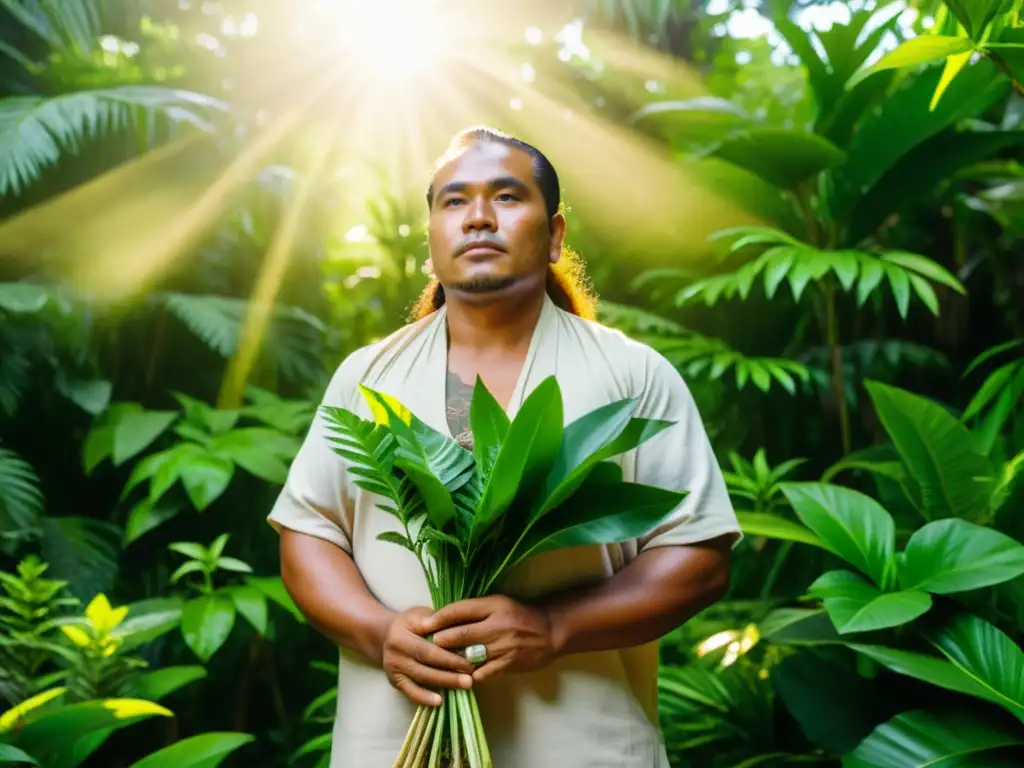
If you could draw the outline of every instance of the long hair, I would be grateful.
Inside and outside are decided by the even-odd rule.
[[[457,152],[477,141],[487,141],[506,145],[526,152],[533,158],[535,182],[540,187],[550,221],[561,208],[559,177],[553,165],[543,153],[531,144],[489,127],[475,127],[464,130],[455,136],[448,149],[435,166],[435,171]],[[550,266],[546,282],[547,293],[559,308],[586,319],[595,320],[597,300],[582,260],[573,250],[563,246],[558,262]],[[445,302],[444,288],[434,276],[411,309],[410,321],[418,320],[439,309]],[[428,208],[432,207],[434,194],[432,177],[426,193]]]
[[[546,282],[546,290],[553,303],[561,309],[585,319],[596,320],[597,299],[586,272],[582,259],[573,251],[567,247],[563,246],[559,260],[550,266]],[[436,277],[432,277],[412,308],[409,320],[414,322],[423,318],[442,307],[445,302],[444,289]]]

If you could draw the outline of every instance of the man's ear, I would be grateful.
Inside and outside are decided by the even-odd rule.
[[[567,228],[566,221],[562,213],[558,212],[551,218],[551,249],[549,255],[549,259],[552,264],[557,263],[561,255]]]

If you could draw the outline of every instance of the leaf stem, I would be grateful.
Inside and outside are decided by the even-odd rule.
[[[839,414],[843,454],[847,455],[851,451],[852,445],[848,405],[846,396],[843,354],[842,348],[839,343],[839,337],[834,279],[830,276],[825,283],[824,290],[824,296],[826,315],[826,332],[832,370],[832,382],[836,397]]]
[[[996,51],[989,49],[986,54],[1000,70],[1007,76],[1018,95],[1024,96],[1024,86],[1017,80],[1015,75],[1005,58],[1001,54]]]

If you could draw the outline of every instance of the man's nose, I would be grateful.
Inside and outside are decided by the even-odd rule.
[[[481,197],[473,200],[468,207],[463,227],[465,231],[496,231],[496,222],[493,208],[487,200]]]

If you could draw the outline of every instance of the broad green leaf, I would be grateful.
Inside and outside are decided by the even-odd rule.
[[[934,110],[951,83],[970,61],[975,52],[969,50],[962,53],[950,55],[946,60],[942,76],[937,86],[931,103],[930,108]]]
[[[228,756],[256,738],[248,734],[229,732],[209,732],[181,740],[150,755],[132,764],[129,768],[215,768]]]
[[[172,666],[165,668],[143,673],[134,679],[129,685],[130,694],[136,698],[157,701],[191,683],[205,678],[207,674],[206,669],[201,666]]]
[[[254,587],[246,585],[229,587],[220,591],[229,597],[237,610],[254,628],[261,635],[266,635],[268,612],[266,597]]]
[[[1024,650],[998,628],[975,615],[962,613],[928,634],[928,639],[948,658],[951,663],[985,692],[984,697],[1002,706],[1024,723]]]
[[[818,536],[810,530],[800,524],[774,514],[739,511],[736,514],[742,530],[746,535],[763,537],[771,539],[797,542],[825,548],[824,544]]]
[[[474,389],[470,407],[470,424],[473,435],[473,451],[478,465],[483,470],[485,477],[489,472],[497,454],[509,431],[510,421],[506,413],[478,376]]]
[[[192,503],[198,511],[203,511],[225,491],[232,478],[234,467],[232,462],[209,453],[191,456],[181,462],[179,469],[180,478]]]
[[[207,550],[202,546],[194,542],[174,542],[168,545],[168,549],[175,552],[183,555],[187,557],[202,561],[207,560]]]
[[[930,609],[932,602],[928,594],[918,591],[907,591],[883,593],[876,587],[850,571],[831,571],[822,575],[808,590],[811,595],[821,598],[827,611],[837,630],[842,634],[871,631],[903,625],[921,616]]]
[[[886,182],[883,178],[899,161],[924,142],[963,120],[982,113],[1005,94],[1009,87],[1003,75],[987,61],[980,61],[965,69],[948,88],[943,98],[935,109],[931,109],[932,98],[941,75],[940,68],[932,68],[912,77],[898,92],[898,97],[883,99],[862,119],[853,135],[846,163],[834,170],[835,188],[830,203],[832,214],[837,221],[846,221],[860,202]],[[852,232],[840,245],[852,245],[863,239],[864,233]]]
[[[844,559],[863,573],[870,576],[880,588],[886,589],[893,581],[895,566],[895,528],[892,516],[873,499],[859,492],[838,486],[816,483],[786,483],[779,486],[803,523],[818,535],[825,547]]]
[[[301,624],[307,623],[305,617],[296,605],[284,587],[282,579],[278,577],[247,577],[246,583],[256,588],[268,598],[286,610]]]
[[[80,738],[92,732],[123,728],[154,716],[170,717],[174,714],[156,703],[139,699],[102,699],[66,705],[58,709],[41,711],[36,717],[30,717],[20,731],[17,744],[30,753],[38,755],[46,766],[46,755],[68,749]]]
[[[561,393],[556,380],[553,376],[542,381],[524,401],[512,422],[490,474],[486,479],[472,525],[471,541],[479,541],[494,520],[503,513],[520,493],[529,494],[535,485],[543,480],[541,473],[557,455],[562,441],[563,425],[563,407]]]
[[[12,313],[21,314],[28,314],[37,312],[45,307],[49,299],[49,290],[46,286],[29,283],[0,283],[0,310],[5,310]]]
[[[907,274],[903,269],[883,261],[882,266],[893,293],[900,316],[905,319],[909,308],[910,284]]]
[[[949,518],[929,523],[914,533],[907,544],[900,570],[900,583],[903,588],[921,590],[939,594],[948,594],[981,588],[1011,580],[1024,573],[1024,546],[1013,539],[997,531],[954,518]]]
[[[919,485],[925,513],[929,518],[958,517],[970,520],[984,519],[989,507],[995,472],[991,462],[976,450],[972,436],[960,421],[940,407],[923,398],[892,386],[870,381],[865,384],[883,426],[896,447],[909,473]]]
[[[0,764],[23,764],[38,765],[37,761],[22,750],[8,744],[0,744]]]
[[[297,437],[272,429],[261,427],[245,427],[231,430],[213,437],[209,444],[210,452],[225,456],[245,467],[244,459],[237,458],[249,456],[258,451],[269,454],[285,461],[291,461],[297,453],[301,443]]]
[[[825,643],[839,643],[841,639],[837,632],[826,611],[818,609],[788,608],[780,608],[771,612],[758,626],[762,638],[774,644],[787,645],[815,645]]]
[[[112,462],[118,466],[142,451],[167,430],[180,414],[174,411],[134,411],[124,413],[116,425],[113,437]]]
[[[111,456],[114,446],[114,437],[119,423],[125,414],[142,411],[141,405],[137,403],[117,403],[108,407],[104,414],[99,417],[86,436],[83,447],[83,467],[86,474],[90,474],[105,458]]]
[[[946,660],[935,656],[872,645],[865,645],[850,643],[849,647],[896,672],[949,690],[992,701],[991,695],[986,687]]]
[[[1013,768],[1019,764],[1011,758],[993,752],[1006,747],[1024,745],[1021,735],[1012,733],[976,714],[950,711],[930,712],[917,710],[902,713],[876,728],[843,762],[843,768],[919,768],[926,766],[941,768]]]
[[[222,595],[216,594],[194,598],[186,603],[182,612],[181,623],[181,631],[187,645],[203,662],[207,662],[227,639],[234,624],[236,612],[234,605],[230,599]]]
[[[625,542],[651,533],[675,511],[686,494],[654,487],[621,482],[621,468],[614,464],[602,463],[596,467],[576,492],[563,504],[536,522],[515,552],[513,563],[519,562],[528,556],[559,548]]]
[[[883,57],[874,65],[860,72],[848,82],[848,87],[855,85],[865,78],[884,70],[918,66],[924,64],[945,59],[949,57],[971,51],[973,47],[972,41],[964,38],[928,34],[909,39]]]
[[[532,516],[543,516],[560,504],[578,488],[592,469],[600,462],[631,450],[671,425],[671,422],[632,418],[638,403],[634,400],[619,400],[597,408],[565,427],[560,447],[554,458],[535,512]]]
[[[910,273],[906,273],[910,282],[910,286],[927,308],[933,315],[938,316],[939,312],[939,304],[937,296],[934,290],[928,282],[916,274]]]
[[[999,13],[1010,8],[1006,0],[946,0],[947,7],[964,27],[970,37],[976,41],[981,41],[988,26]]]
[[[184,601],[178,597],[146,599],[129,605],[126,618],[112,634],[120,640],[121,651],[129,651],[156,639],[179,625]]]
[[[190,459],[206,455],[206,449],[192,442],[181,442],[166,451],[166,458],[158,463],[150,483],[149,496],[150,503],[155,503],[162,499],[164,494],[180,479],[182,468]]]
[[[714,151],[713,155],[759,175],[771,184],[784,189],[790,189],[828,169],[841,164],[845,158],[844,152],[824,138],[812,133],[790,129],[758,127],[734,134],[722,140]]]

